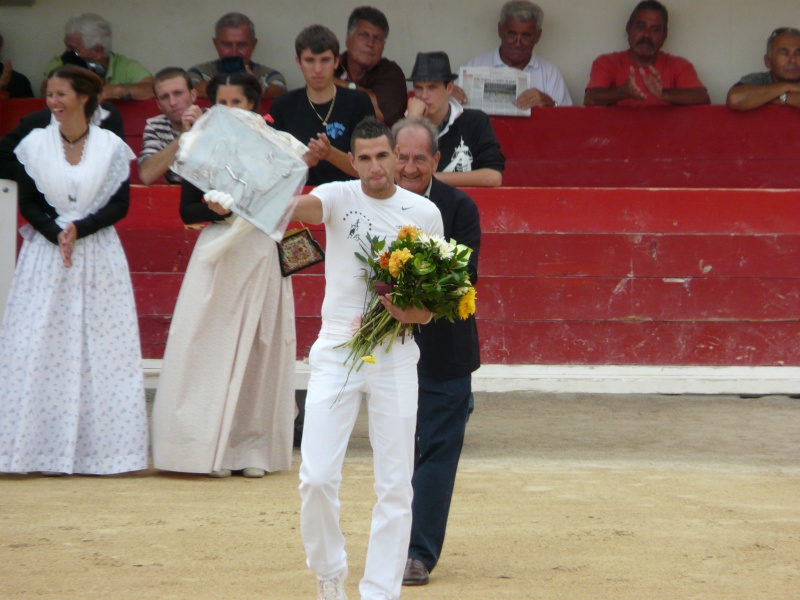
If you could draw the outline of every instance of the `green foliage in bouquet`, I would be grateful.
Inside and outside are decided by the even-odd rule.
[[[475,312],[475,291],[470,281],[467,267],[471,249],[452,240],[448,241],[436,236],[430,236],[411,226],[404,226],[387,248],[386,239],[368,235],[366,243],[362,243],[363,253],[356,253],[357,258],[365,263],[364,275],[368,288],[363,319],[360,328],[344,346],[351,348],[347,359],[358,371],[364,362],[373,363],[378,361],[373,355],[374,348],[388,339],[387,351],[398,336],[404,338],[411,331],[412,325],[402,323],[394,319],[381,304],[379,297],[388,293],[394,305],[404,310],[412,306],[430,310],[436,320],[444,318],[453,323],[457,319],[466,319]]]

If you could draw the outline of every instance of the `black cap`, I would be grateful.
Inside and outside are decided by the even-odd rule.
[[[452,72],[448,55],[442,51],[435,51],[437,52],[417,53],[415,63],[411,75],[407,80],[412,82],[417,81],[442,81],[449,82],[458,78],[458,75]]]

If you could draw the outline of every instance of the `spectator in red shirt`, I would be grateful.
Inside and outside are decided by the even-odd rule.
[[[631,15],[626,27],[629,45],[629,50],[600,55],[593,63],[589,82],[585,91],[584,104],[588,106],[645,106],[710,104],[710,99],[707,90],[698,77],[692,64],[685,59],[660,51],[668,35],[668,12],[660,2],[653,0],[644,0],[638,4]]]

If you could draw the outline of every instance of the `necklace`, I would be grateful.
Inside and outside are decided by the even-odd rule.
[[[324,118],[318,113],[314,105],[311,101],[307,94],[307,98],[312,109],[316,116],[321,120],[323,127],[327,127],[327,122],[331,115],[334,107],[336,96],[336,87],[334,84],[334,91],[329,110]]]
[[[89,134],[89,128],[87,127],[86,131],[78,137],[73,140],[69,140],[60,129],[59,131],[60,135],[63,141],[67,143],[70,149],[73,148],[79,142]]]

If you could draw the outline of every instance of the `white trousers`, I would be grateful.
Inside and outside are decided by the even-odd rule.
[[[410,537],[414,443],[418,391],[416,366],[420,353],[414,341],[396,339],[388,354],[383,346],[375,349],[376,364],[364,364],[359,372],[344,365],[349,350],[335,347],[343,340],[319,338],[312,347],[309,356],[311,371],[306,401],[300,465],[301,532],[307,556],[307,563],[321,581],[334,577],[348,565],[344,538],[339,524],[340,504],[338,493],[342,478],[342,466],[349,439],[360,408],[362,392],[367,392],[369,438],[373,451],[376,503],[374,507],[364,575],[359,587],[362,599],[399,599]]]

